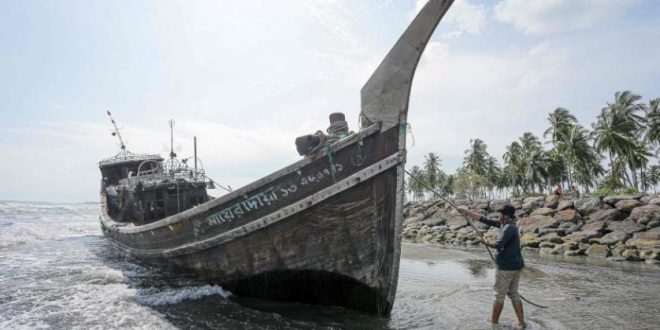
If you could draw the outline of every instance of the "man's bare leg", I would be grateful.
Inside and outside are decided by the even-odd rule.
[[[518,320],[518,326],[523,327],[525,324],[524,320],[523,305],[521,301],[519,300],[512,300],[512,305]]]
[[[504,304],[505,303],[501,302],[494,301],[493,303],[491,319],[489,321],[493,324],[498,324],[499,322],[499,318],[501,314]]]

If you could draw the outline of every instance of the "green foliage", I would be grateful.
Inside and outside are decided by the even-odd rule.
[[[545,197],[546,195],[542,193],[528,192],[524,192],[521,197],[525,198],[530,197]]]

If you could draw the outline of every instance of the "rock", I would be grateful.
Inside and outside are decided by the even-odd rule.
[[[539,248],[551,248],[551,249],[555,247],[555,244],[550,242],[542,242],[539,244]]]
[[[422,221],[424,219],[423,215],[419,216],[415,216],[405,219],[403,223],[404,226],[418,222]]]
[[[478,229],[480,230],[484,230],[484,231],[489,229],[490,227],[490,226],[480,221],[473,221],[474,226]]]
[[[633,234],[633,237],[626,242],[626,246],[630,247],[634,247],[641,250],[645,249],[660,248],[660,232],[640,232]]]
[[[431,228],[432,231],[436,233],[441,233],[445,232],[449,230],[449,227],[445,225],[446,226],[436,226]]]
[[[655,197],[657,198],[652,198],[648,203],[648,204],[652,204],[655,205],[660,206],[660,198]]]
[[[499,200],[494,200],[490,201],[489,208],[491,211],[495,211],[497,210],[506,204],[507,204],[507,202],[506,200],[498,199]],[[515,205],[514,206],[515,208]]]
[[[538,247],[540,243],[537,236],[533,234],[527,233],[529,234],[524,234],[521,238],[521,245],[524,247],[530,247],[534,248]]]
[[[591,257],[604,258],[608,257],[611,254],[607,245],[592,244],[594,245],[589,246],[585,252],[585,254]]]
[[[582,242],[587,243],[590,239],[594,238],[598,238],[603,236],[603,234],[597,231],[578,231],[566,236],[563,238],[565,242],[569,241]]]
[[[433,205],[427,209],[423,212],[425,218],[429,218],[433,215],[440,210],[440,207],[436,206],[437,205]]]
[[[574,250],[578,248],[577,244],[573,243],[565,243],[561,244],[556,244],[554,248],[554,249],[555,254],[565,254],[565,252],[570,250]]]
[[[598,243],[605,245],[613,245],[617,243],[622,243],[626,241],[630,236],[631,235],[621,231],[615,231],[610,233],[609,233],[602,237],[598,239]]]
[[[539,208],[535,210],[531,213],[531,216],[535,216],[539,215],[544,216],[550,216],[555,213],[555,210],[551,208],[545,207],[541,208]]]
[[[660,206],[653,204],[642,206],[636,208],[631,211],[629,218],[634,221],[641,224],[646,224],[654,220],[660,220]]]
[[[476,209],[488,210],[490,205],[490,201],[485,199],[482,199],[475,201],[474,206]]]
[[[509,202],[514,208],[519,209],[522,207],[524,200],[523,198],[517,197],[515,198],[511,198],[509,201]],[[495,209],[494,206],[493,209]]]
[[[564,252],[564,255],[567,256],[574,256],[583,255],[585,251],[586,250],[581,249],[578,249],[574,250],[568,250]]]
[[[560,211],[573,208],[574,205],[572,200],[563,200],[559,202],[556,208],[557,211]]]
[[[532,233],[536,232],[540,228],[552,228],[557,227],[559,222],[555,219],[547,216],[531,216],[525,218],[519,219],[517,222],[518,227],[525,233]]]
[[[660,227],[657,227],[653,228],[647,231],[648,232],[660,232]]]
[[[563,239],[556,234],[558,233],[549,233],[539,237],[539,241],[544,242],[549,242],[555,244],[559,244],[563,243]],[[540,247],[544,247],[542,246],[540,245]]]
[[[492,227],[484,234],[484,238],[488,239],[489,240],[496,240],[500,233],[500,229],[496,227]]]
[[[568,222],[566,221],[574,222],[581,219],[582,218],[580,214],[575,210],[571,209],[565,209],[558,212],[553,217],[561,222]]]
[[[617,209],[609,209],[607,210],[603,210],[595,212],[589,215],[587,222],[610,221],[618,221],[622,220],[627,216],[623,212]]]
[[[636,195],[619,195],[607,196],[602,199],[602,202],[608,204],[612,206],[615,206],[619,201],[624,200],[636,200],[642,197],[642,196],[643,195],[640,194]]]
[[[442,225],[446,223],[446,221],[444,218],[434,217],[430,217],[430,218],[423,220],[422,223],[429,226],[430,227],[438,226]]]
[[[598,221],[596,222],[588,223],[584,225],[583,225],[581,229],[584,231],[604,231],[604,230],[606,223],[603,221]]]
[[[468,222],[467,221],[463,216],[453,216],[447,220],[447,226],[452,230],[457,230],[464,227],[468,226]]]
[[[620,255],[628,260],[635,261],[640,260],[638,250],[634,249],[625,249]]]
[[[544,207],[547,208],[555,209],[557,206],[559,202],[559,200],[557,196],[555,195],[550,195],[546,197]]]
[[[611,222],[607,223],[607,230],[612,231],[620,231],[630,235],[637,232],[644,231],[645,227],[631,220],[625,220],[620,222]]]
[[[600,198],[596,197],[585,198],[577,199],[574,203],[575,207],[582,216],[586,216],[592,213],[599,211],[603,206]]]
[[[660,220],[652,220],[645,226],[650,229],[658,227],[660,227]]]
[[[643,204],[639,201],[635,199],[624,199],[626,200],[621,200],[616,203],[615,205],[616,209],[626,212],[630,212],[633,209],[638,207],[642,205]]]
[[[639,255],[640,259],[647,260],[660,260],[660,248],[656,249],[643,250],[639,251]]]
[[[555,234],[559,236],[563,236],[565,235],[565,231],[564,229],[554,228],[540,228],[538,231],[538,235],[541,236],[551,233],[557,233]]]
[[[649,204],[649,203],[651,199],[651,197],[646,195],[639,199],[642,204]]]
[[[523,204],[521,208],[522,212],[529,214],[535,210],[544,206],[545,203],[543,197],[529,197],[525,199]]]
[[[539,251],[539,254],[544,255],[552,255],[557,254],[554,250],[554,246],[549,246],[547,247],[541,247]]]

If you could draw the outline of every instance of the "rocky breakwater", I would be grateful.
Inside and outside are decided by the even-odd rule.
[[[454,200],[457,205],[464,206],[493,220],[497,220],[500,214],[494,211],[507,202],[516,208],[517,223],[521,231],[521,245],[526,249],[537,251],[542,254],[571,256],[584,255],[595,258],[606,258],[613,260],[645,261],[650,264],[660,265],[660,199],[642,194],[558,200],[555,196],[542,197],[514,198],[507,200]],[[408,202],[405,207],[403,237],[405,241],[453,246],[477,246],[479,234],[467,221],[447,203],[441,200],[431,200],[423,202]],[[474,223],[487,239],[495,239],[499,233],[499,229],[479,222]]]

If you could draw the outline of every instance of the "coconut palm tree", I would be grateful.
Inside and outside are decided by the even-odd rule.
[[[655,98],[657,99],[650,100],[647,114],[646,119],[647,128],[645,132],[645,141],[652,144],[656,149],[660,144],[660,98]]]
[[[446,179],[446,175],[440,168],[441,160],[435,153],[430,153],[425,156],[426,162],[425,160],[424,167],[425,177],[424,177],[426,184],[435,190],[442,187]]]
[[[408,192],[412,196],[413,200],[418,201],[424,199],[424,188],[420,182],[412,177],[409,177],[407,182]],[[424,178],[425,174],[423,170],[418,166],[416,165],[411,168],[411,174],[416,178]]]

